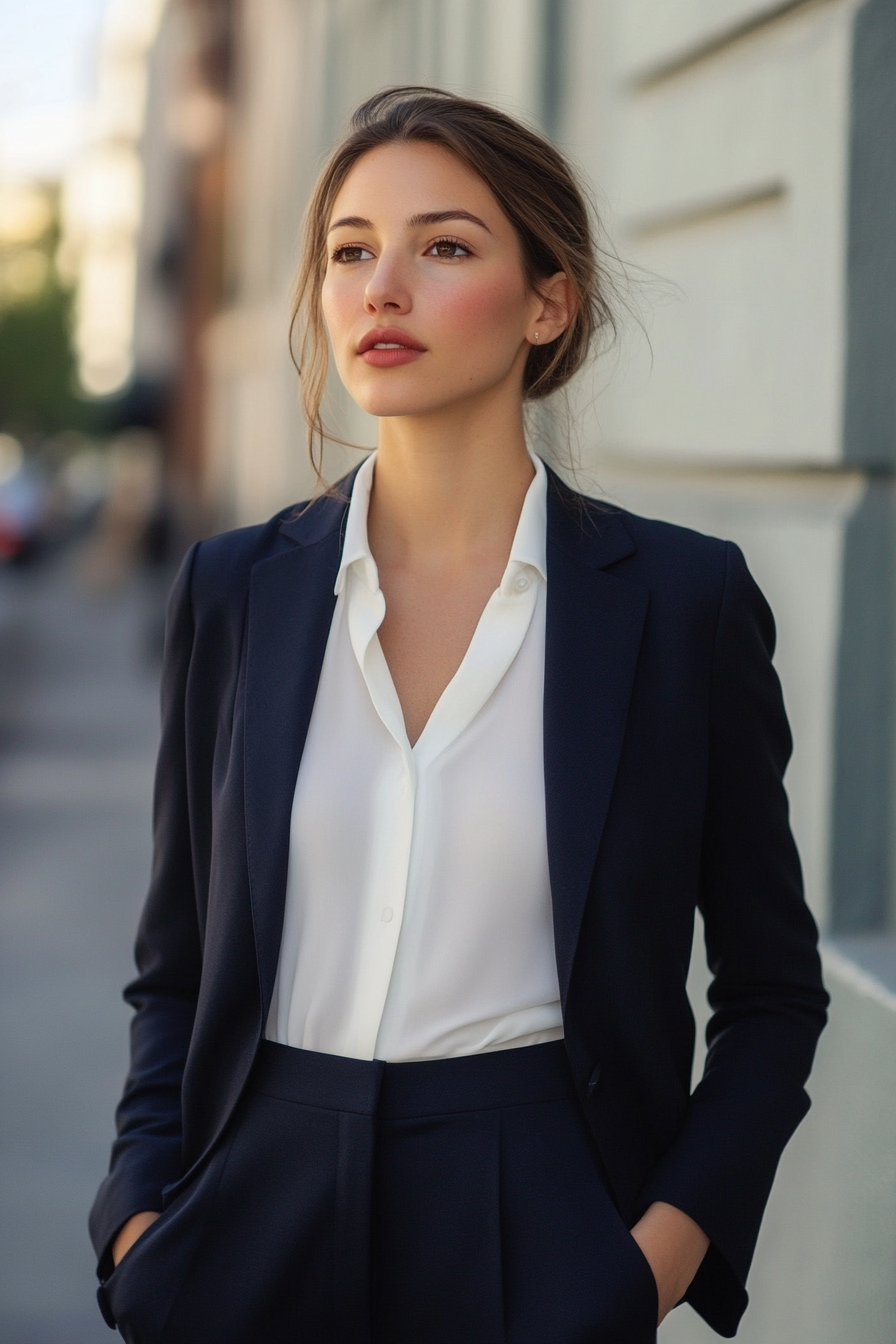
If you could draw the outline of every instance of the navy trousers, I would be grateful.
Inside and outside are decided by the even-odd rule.
[[[136,1244],[100,1290],[105,1312],[130,1344],[449,1344],[651,1344],[656,1338],[657,1295],[651,1270],[610,1200],[575,1096],[562,1042],[443,1061],[386,1065],[297,1050],[265,1042],[238,1111],[209,1161]]]

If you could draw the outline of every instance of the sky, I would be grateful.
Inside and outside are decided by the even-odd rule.
[[[0,178],[59,175],[78,143],[83,123],[83,110],[92,93],[96,51],[106,0],[0,0]]]

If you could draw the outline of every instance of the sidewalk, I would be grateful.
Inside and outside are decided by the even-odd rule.
[[[0,1344],[103,1344],[112,1338],[94,1303],[94,1258],[86,1232],[86,1213],[108,1160],[115,1104],[126,1065],[128,1011],[120,999],[121,987],[131,972],[131,944],[149,870],[151,776],[157,732],[157,673],[144,656],[147,604],[139,583],[111,596],[86,593],[69,558],[27,572],[0,571],[0,1067],[4,1081],[0,1125]]]

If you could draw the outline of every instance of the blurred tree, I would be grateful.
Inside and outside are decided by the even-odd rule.
[[[0,312],[0,425],[19,434],[46,433],[66,428],[73,428],[88,431],[96,427],[98,420],[97,406],[77,396],[74,390],[74,363],[69,341],[70,293],[52,279],[46,282],[37,296],[17,303]]]
[[[78,395],[70,336],[72,292],[60,277],[55,261],[59,233],[55,194],[44,188],[17,188],[18,199],[12,199],[8,187],[0,200],[0,428],[28,437],[70,428],[89,432],[100,427],[102,407]],[[45,203],[41,211],[34,203],[41,200]],[[30,193],[30,203],[21,193]]]

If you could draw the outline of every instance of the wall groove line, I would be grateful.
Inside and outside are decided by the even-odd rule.
[[[774,179],[740,191],[723,194],[717,197],[687,203],[670,208],[631,217],[624,225],[626,234],[633,238],[646,238],[654,235],[697,225],[754,207],[782,200],[787,195],[787,186],[783,180]]]
[[[628,91],[636,94],[650,91],[724,52],[743,41],[789,17],[799,10],[821,9],[843,0],[782,0],[779,4],[752,17],[741,21],[667,59],[654,64],[627,80]]]

